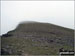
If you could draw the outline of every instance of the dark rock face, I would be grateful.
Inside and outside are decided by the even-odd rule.
[[[5,48],[2,48],[1,51],[1,55],[17,55],[15,54],[20,55],[22,54],[22,51],[17,51],[16,53],[16,50],[9,49],[9,50]]]
[[[61,48],[60,47],[59,52],[63,52],[64,50],[65,49]]]
[[[50,39],[46,41],[49,43],[55,42],[53,41],[55,40],[50,40]]]
[[[13,35],[11,34],[6,33],[8,34],[4,34],[0,37],[11,37]]]
[[[9,55],[9,52],[7,50],[3,49],[1,49],[1,55]]]

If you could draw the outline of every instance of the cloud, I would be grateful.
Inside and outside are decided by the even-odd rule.
[[[55,24],[66,27],[74,29],[74,1],[1,1],[1,29],[2,33],[5,32],[9,31],[10,29],[14,29],[17,24],[21,21],[33,21],[46,22]],[[5,28],[6,26],[6,30]]]

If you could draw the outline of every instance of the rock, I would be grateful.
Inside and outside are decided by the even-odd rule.
[[[6,33],[8,34],[4,34],[0,37],[11,37],[13,35],[11,34]]]
[[[1,51],[1,55],[8,55],[10,53],[4,48],[2,48]]]

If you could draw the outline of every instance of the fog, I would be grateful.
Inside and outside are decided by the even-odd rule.
[[[6,33],[11,30],[15,29],[16,27],[19,23],[19,22],[24,21],[32,21],[45,22],[54,24],[65,27],[72,29],[74,29],[74,1],[1,1],[1,31],[0,35]]]

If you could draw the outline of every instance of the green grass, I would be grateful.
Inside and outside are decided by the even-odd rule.
[[[23,23],[25,24],[19,24],[19,25],[15,30],[11,31],[10,31],[7,33],[13,35],[9,37],[1,37],[1,48],[3,48],[9,52],[10,49],[12,53],[10,54],[23,54],[38,55],[58,55],[59,54],[59,50],[60,48],[64,48],[66,50],[73,50],[74,49],[73,42],[74,44],[73,38],[74,40],[74,30],[66,28],[65,28],[51,24],[45,23],[25,23],[27,24]],[[53,40],[53,42],[49,42],[52,40]]]

